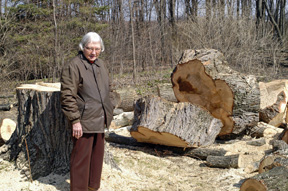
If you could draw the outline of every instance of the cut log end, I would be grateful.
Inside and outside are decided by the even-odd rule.
[[[225,81],[221,80],[215,80],[210,77],[205,71],[203,64],[200,60],[195,59],[177,66],[173,72],[172,78],[173,90],[177,99],[181,102],[188,102],[199,105],[205,108],[216,118],[221,119],[222,123],[224,124],[221,131],[219,135],[224,135],[232,133],[233,127],[234,126],[233,119],[230,117],[232,113],[233,105],[233,92]]]
[[[267,189],[261,182],[261,181],[253,179],[247,179],[241,186],[240,191],[267,191]]]
[[[16,124],[13,120],[6,118],[4,119],[3,119],[0,129],[1,130],[0,133],[0,138],[5,142],[7,142],[8,141],[15,130],[16,128]]]
[[[29,89],[38,91],[47,92],[51,92],[60,91],[60,85],[61,87],[60,83],[46,83],[40,82],[36,84],[23,84],[18,87],[17,88],[17,89],[21,89],[25,90]]]
[[[185,148],[190,147],[187,142],[186,142],[180,138],[172,134],[164,132],[156,132],[151,130],[144,127],[138,126],[138,131],[132,131],[130,132],[132,137],[136,139],[139,142],[144,142],[148,143],[164,145],[178,147],[183,147]]]

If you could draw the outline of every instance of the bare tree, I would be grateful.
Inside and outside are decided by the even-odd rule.
[[[129,0],[129,4],[130,16],[131,32],[132,40],[133,60],[133,81],[135,85],[137,82],[137,70],[136,57],[135,48],[136,50],[135,45],[134,26],[133,22],[134,22],[132,6],[131,5],[131,0]]]

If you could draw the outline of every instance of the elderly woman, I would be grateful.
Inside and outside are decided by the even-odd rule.
[[[61,82],[61,101],[62,109],[71,124],[73,144],[73,148],[70,160],[70,191],[100,190],[100,183],[103,163],[104,149],[104,129],[110,125],[113,115],[113,108],[109,94],[109,78],[108,71],[103,61],[97,57],[104,51],[104,46],[101,38],[96,32],[90,32],[84,35],[79,45],[80,50],[78,55],[65,65],[62,71]]]

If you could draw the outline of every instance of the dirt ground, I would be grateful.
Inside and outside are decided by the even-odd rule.
[[[111,152],[116,163],[120,169],[112,168],[110,165],[104,164],[102,176],[102,183],[101,188],[106,191],[238,191],[244,180],[256,174],[256,172],[247,172],[247,165],[259,160],[265,155],[265,151],[271,149],[271,146],[266,139],[266,144],[262,146],[253,146],[247,145],[245,140],[235,140],[224,144],[222,143],[215,144],[210,148],[222,148],[227,151],[226,155],[235,154],[241,154],[245,156],[245,160],[246,166],[237,169],[231,168],[232,169],[211,168],[206,165],[206,161],[200,160],[186,156],[181,156],[168,152],[158,151],[154,148],[148,147],[125,146],[120,144],[110,143],[107,148]],[[51,174],[45,177],[40,178],[31,182],[29,177],[21,173],[21,169],[17,169],[13,163],[3,160],[0,154],[0,191],[69,191],[69,174],[63,175]],[[17,121],[17,108],[12,108],[11,112],[0,112],[0,116],[1,120],[5,118],[10,118]],[[129,136],[127,129],[121,135]]]
[[[196,159],[186,156],[180,156],[167,151],[158,151],[154,148],[148,147],[127,146],[113,143],[109,143],[107,148],[113,155],[114,160],[120,169],[112,168],[110,165],[104,164],[102,176],[102,183],[101,188],[106,191],[203,191],[238,191],[244,180],[256,174],[255,172],[247,174],[245,166],[237,169],[231,168],[232,169],[211,168],[206,165],[206,161]],[[0,191],[7,191],[69,191],[69,174],[63,175],[51,174],[45,177],[42,177],[37,180],[30,181],[30,178],[20,173],[21,169],[16,169],[13,163],[5,161],[0,158]],[[210,148],[223,148],[227,151],[227,155],[232,154],[243,154],[247,156],[246,164],[259,160],[264,156],[264,152],[272,148],[267,141],[265,145],[256,147],[247,145],[245,140],[235,140],[230,143],[220,144],[215,144]],[[127,131],[125,135],[129,136]]]

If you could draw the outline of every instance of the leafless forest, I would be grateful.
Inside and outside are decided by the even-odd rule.
[[[155,79],[157,72],[166,71],[167,76],[177,63],[184,49],[199,49],[206,48],[219,50],[225,55],[230,66],[242,72],[255,74],[266,80],[278,78],[285,78],[285,66],[288,66],[286,0],[136,0],[82,0],[78,1],[72,0],[0,0],[0,72],[1,90],[11,86],[11,82],[26,82],[41,79],[51,82],[57,81],[64,63],[77,54],[79,41],[86,32],[96,31],[103,37],[105,44],[105,52],[100,56],[108,62],[111,75],[114,79],[130,76],[130,80],[125,81],[119,85],[126,85],[127,82],[136,84],[146,79],[162,80],[163,75]]]

